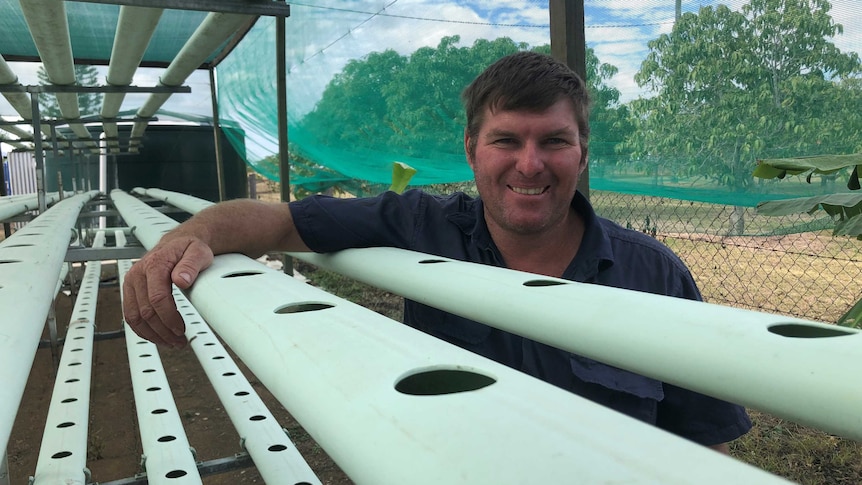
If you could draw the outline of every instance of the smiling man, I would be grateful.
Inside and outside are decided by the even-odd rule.
[[[187,289],[216,254],[235,252],[257,257],[272,250],[329,252],[350,248],[381,246],[394,247],[572,280],[690,299],[702,298],[687,268],[669,249],[650,237],[597,216],[587,200],[575,188],[587,164],[589,99],[583,81],[565,65],[539,53],[521,52],[500,59],[477,77],[462,93],[467,115],[464,146],[480,197],[474,199],[460,192],[443,198],[412,189],[401,196],[390,191],[374,198],[344,199],[316,196],[288,204],[270,204],[249,200],[228,201],[206,209],[172,231],[131,270],[125,279],[124,310],[127,322],[141,336],[161,345],[185,346],[184,325],[171,296],[170,282]],[[751,425],[744,408],[622,370],[411,301],[405,301],[405,324],[698,443],[727,452],[726,443],[746,433]],[[476,288],[476,298],[486,298],[482,288]],[[571,308],[574,319],[579,308]]]

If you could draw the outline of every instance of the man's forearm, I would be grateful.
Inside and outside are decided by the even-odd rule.
[[[258,257],[270,250],[281,250],[302,251],[307,249],[297,234],[287,204],[276,204],[247,199],[238,199],[217,204],[203,210],[164,236],[163,242],[180,237],[191,237],[198,238],[210,247],[214,254],[233,253],[241,253],[251,257]]]

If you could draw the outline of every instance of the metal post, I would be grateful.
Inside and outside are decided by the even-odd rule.
[[[45,196],[44,163],[44,156],[42,144],[42,136],[40,122],[40,115],[38,99],[38,92],[30,92],[31,100],[32,118],[33,136],[35,149],[34,154],[36,165],[36,175],[37,191],[39,210],[40,214],[44,212],[47,208]]]
[[[57,175],[58,192],[59,200],[63,200],[65,198],[64,191],[62,175],[62,172],[58,170]]]
[[[257,198],[256,188],[257,182],[255,173],[248,173],[248,198],[253,199]]]
[[[276,61],[278,128],[280,182],[281,202],[290,202],[289,160],[287,116],[286,81],[286,61],[285,20],[282,16],[275,18],[276,26]],[[287,274],[293,274],[293,261],[291,257],[285,254],[282,258],[283,262],[283,271]]]
[[[215,69],[212,66],[209,70],[209,74],[211,95],[214,142],[219,201],[226,200],[224,173],[224,164],[221,143],[221,132],[220,127],[216,85]]]
[[[584,9],[583,0],[550,0],[549,5],[551,52],[554,58],[565,63],[583,79],[586,80],[586,72],[585,51],[586,45],[584,25]],[[587,166],[580,178],[577,189],[589,199],[589,167]]]

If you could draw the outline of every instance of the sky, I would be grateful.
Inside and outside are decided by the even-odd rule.
[[[292,3],[292,15],[288,20],[288,64],[293,80],[288,88],[291,108],[301,113],[311,109],[328,81],[351,59],[358,59],[372,52],[393,49],[405,56],[419,48],[436,46],[444,36],[459,35],[461,46],[469,46],[478,38],[492,39],[503,36],[534,46],[549,43],[548,0],[306,0]],[[673,28],[674,0],[586,0],[585,11],[587,45],[594,49],[600,61],[616,66],[620,72],[607,83],[620,90],[623,103],[644,94],[633,79],[647,53],[646,42]],[[843,51],[862,52],[862,5],[856,0],[832,0],[832,19],[844,26],[844,34],[833,41]],[[185,84],[192,88],[192,94],[176,94],[162,107],[166,110],[211,116],[211,105],[208,74],[201,70],[192,75]],[[737,11],[747,0],[682,0],[682,12],[695,12],[702,6],[713,6],[722,3]],[[37,63],[9,63],[23,85],[38,84]],[[135,77],[133,84],[139,86],[156,86],[161,70],[143,68]],[[123,109],[136,109],[148,95],[127,95]],[[0,97],[0,115],[15,114],[4,98]],[[250,59],[251,68],[272,67],[259,59]],[[101,77],[107,69],[100,67]]]

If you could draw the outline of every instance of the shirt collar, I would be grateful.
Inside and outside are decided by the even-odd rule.
[[[610,238],[591,205],[580,192],[576,192],[571,204],[577,213],[582,217],[585,227],[583,238],[578,252],[564,274],[564,278],[576,281],[588,281],[594,279],[599,272],[611,266],[614,260]],[[484,218],[483,203],[480,197],[469,201],[463,210],[452,213],[448,216],[448,220],[457,226],[478,248],[497,252]]]

